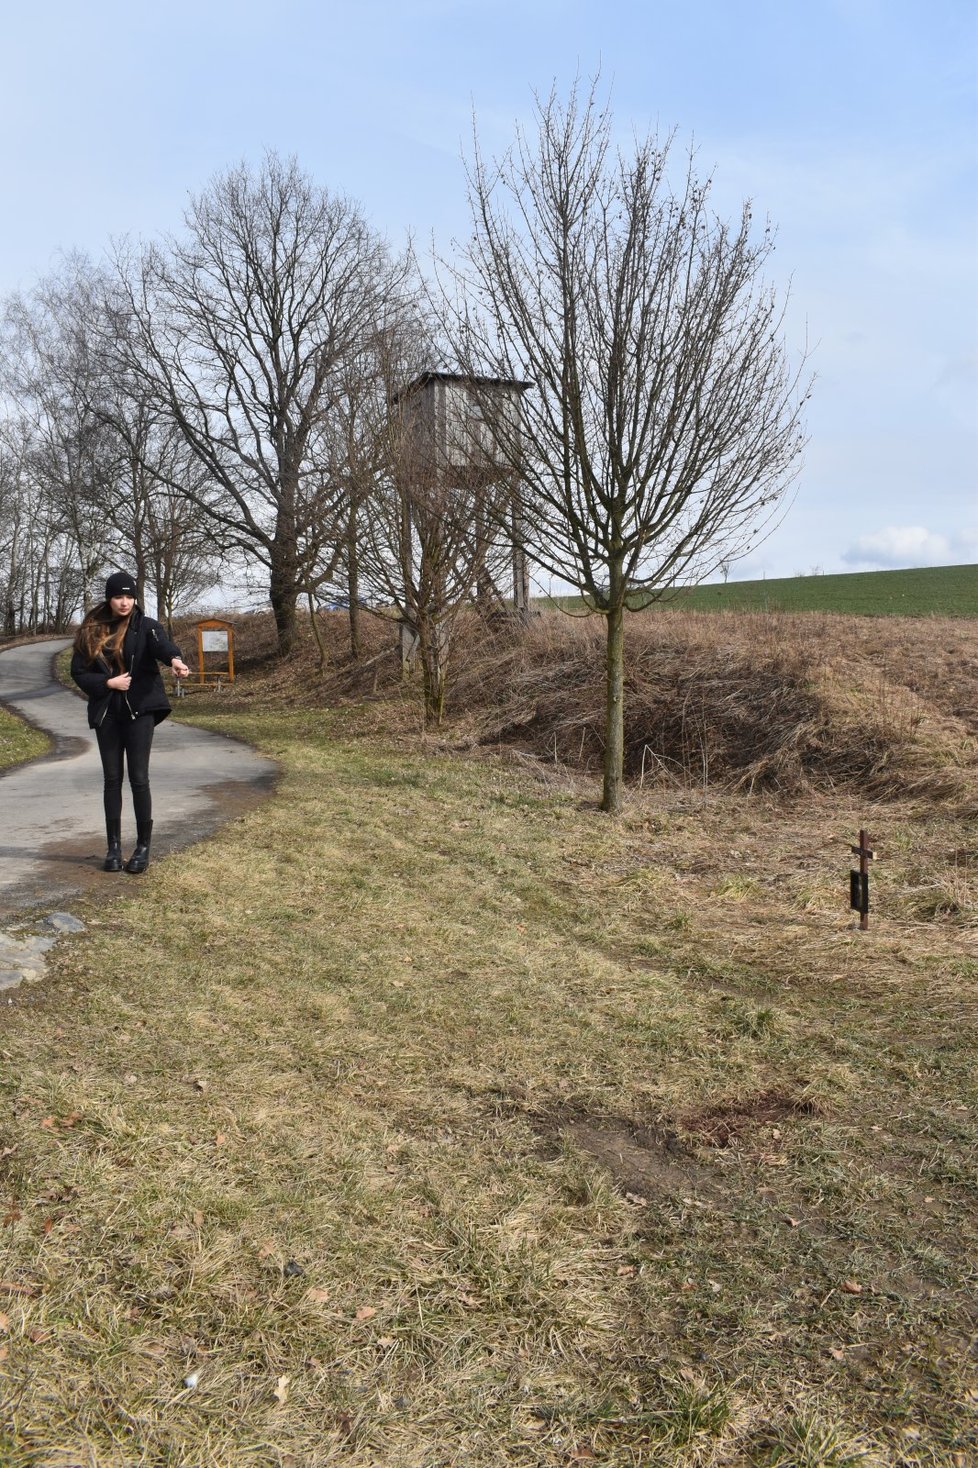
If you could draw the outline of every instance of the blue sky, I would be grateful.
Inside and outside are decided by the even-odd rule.
[[[344,0],[266,0],[50,1],[15,7],[7,1],[0,57],[0,118],[7,143],[0,158],[0,294],[30,285],[72,247],[98,255],[113,235],[151,236],[178,228],[186,197],[228,164],[259,160],[266,148],[294,154],[319,183],[357,198],[372,222],[398,244],[408,232],[446,247],[467,228],[461,154],[475,109],[483,150],[500,152],[532,111],[532,92],[602,71],[620,132],[677,129],[680,145],[695,144],[703,171],[714,170],[717,207],[732,213],[746,196],[779,228],[771,276],[791,289],[789,338],[810,348],[817,380],[808,418],[810,441],[794,504],[779,529],[736,575],[978,561],[978,136],[976,8],[970,0],[778,0]]]

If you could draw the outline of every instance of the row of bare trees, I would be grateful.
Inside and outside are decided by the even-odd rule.
[[[4,310],[0,381],[6,411],[0,421],[0,586],[5,634],[63,629],[97,592],[106,565],[115,562],[133,568],[142,585],[153,585],[160,614],[170,619],[178,598],[199,595],[210,583],[206,541],[175,486],[194,479],[195,470],[179,435],[148,397],[112,369],[104,351],[108,277],[80,257],[72,257],[59,275],[44,281],[28,296],[12,296]]]
[[[527,561],[576,590],[607,623],[608,732],[604,808],[621,806],[624,612],[743,555],[777,507],[797,465],[803,391],[782,340],[781,306],[760,277],[773,245],[769,230],[755,231],[748,208],[730,225],[711,212],[709,185],[688,166],[675,186],[667,168],[669,149],[648,138],[616,151],[611,117],[592,90],[539,101],[535,132],[520,132],[505,158],[485,161],[476,142],[469,171],[472,236],[431,278],[376,236],[357,205],[314,184],[294,163],[269,155],[259,170],[231,169],[190,203],[182,234],[145,248],[122,245],[104,266],[70,259],[58,277],[7,303],[0,366],[5,415],[0,430],[0,581],[5,629],[64,623],[93,592],[105,563],[117,559],[154,586],[162,613],[193,600],[233,562],[261,573],[284,655],[295,646],[297,607],[344,593],[356,655],[360,600],[395,612],[421,664],[428,711],[441,716],[453,624],[465,603],[500,604],[515,561],[518,583]]]

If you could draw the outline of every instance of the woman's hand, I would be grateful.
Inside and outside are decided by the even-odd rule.
[[[190,675],[190,669],[186,663],[180,658],[174,658],[170,665],[173,672],[178,678],[184,678]]]
[[[131,683],[131,676],[127,671],[112,677],[107,680],[107,688],[125,692],[129,690]]]

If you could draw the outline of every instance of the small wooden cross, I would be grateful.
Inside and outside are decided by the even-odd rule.
[[[875,859],[875,852],[869,845],[867,834],[863,828],[859,831],[859,844],[851,846],[851,852],[859,857],[859,869],[850,871],[850,907],[860,913],[860,930],[867,930],[869,925],[868,917],[869,909],[869,873],[868,863]]]

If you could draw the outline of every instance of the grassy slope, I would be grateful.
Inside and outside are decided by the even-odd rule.
[[[861,615],[880,615],[969,617],[978,615],[978,564],[962,566],[808,576],[704,585],[675,595],[668,605],[698,611],[819,611]],[[580,604],[577,598],[562,598],[557,603],[569,607]]]
[[[7,769],[46,753],[50,747],[50,742],[45,734],[30,725],[10,711],[0,706],[0,770]]]
[[[231,713],[214,702],[194,709],[211,726],[250,737],[284,763],[278,796],[213,839],[92,909],[89,935],[57,949],[55,979],[5,1023],[2,1263],[5,1393],[0,1444],[3,1463],[384,1465],[807,1464],[878,1463],[964,1465],[976,1449],[976,1382],[968,1373],[976,1244],[975,957],[967,910],[967,818],[895,808],[857,813],[841,798],[799,810],[677,795],[638,801],[621,825],[601,820],[573,788],[497,767],[407,753],[344,735],[347,715]],[[886,822],[873,933],[853,934],[842,904],[850,834]]]
[[[35,728],[11,710],[0,705],[0,771],[11,768],[47,753],[51,747],[51,741],[45,733]]]

